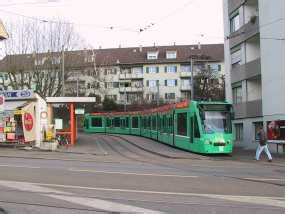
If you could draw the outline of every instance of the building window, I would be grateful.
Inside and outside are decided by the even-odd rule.
[[[191,72],[191,66],[189,65],[181,65],[180,69],[182,73],[183,72]]]
[[[238,13],[234,15],[230,18],[230,33],[232,33],[236,31],[240,28],[240,22],[239,20],[240,18]]]
[[[259,141],[259,137],[258,133],[261,128],[263,128],[263,122],[255,122],[253,123],[255,131],[255,136],[254,137],[255,141]]]
[[[165,99],[169,100],[170,98],[171,100],[175,99],[175,93],[165,93]]]
[[[159,67],[155,66],[149,66],[151,67],[146,67],[146,73],[159,73]]]
[[[146,86],[151,87],[157,87],[159,84],[159,80],[147,80],[146,82]]]
[[[242,141],[243,139],[243,125],[242,123],[238,123],[234,125],[235,129],[235,137],[236,141]]]
[[[102,127],[102,118],[92,118],[91,121],[91,126],[94,127]]]
[[[150,60],[158,59],[158,52],[157,51],[155,52],[148,52],[147,55],[147,59]]]
[[[237,86],[239,87],[235,87],[232,89],[233,93],[233,104],[237,104],[242,102],[242,86]]]
[[[167,79],[169,80],[165,80],[165,86],[169,86],[172,87],[177,86],[177,80],[175,79]]]
[[[136,67],[131,69],[134,70],[132,72],[137,75],[139,75],[143,74],[143,68],[141,67]]]
[[[167,51],[166,54],[166,59],[176,59],[177,55],[177,52],[175,51]]]
[[[213,72],[217,72],[221,71],[221,65],[219,64],[209,64],[208,67],[209,70]]]
[[[165,66],[165,72],[168,73],[176,73],[177,71],[177,66]]]
[[[187,113],[178,113],[177,116],[177,131],[178,135],[188,136],[187,135]]]
[[[240,64],[241,62],[241,50],[239,49],[237,50],[236,50],[232,52],[231,53],[231,62],[232,66],[235,66]]]

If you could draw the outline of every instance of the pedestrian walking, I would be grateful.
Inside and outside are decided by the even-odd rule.
[[[264,151],[265,151],[268,157],[268,161],[271,162],[272,162],[272,157],[268,148],[267,141],[267,137],[265,132],[263,128],[260,128],[259,133],[258,131],[259,139],[259,144],[256,151],[256,160],[259,160],[260,155],[264,149]]]

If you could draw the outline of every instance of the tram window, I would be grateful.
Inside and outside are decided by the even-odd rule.
[[[155,129],[156,131],[157,125],[156,117],[154,116],[152,116],[152,128],[154,131]]]
[[[163,126],[162,129],[164,133],[167,129],[167,124],[166,115],[163,115]]]
[[[111,119],[110,118],[106,118],[106,122],[108,128],[109,127],[111,126]]]
[[[157,117],[157,127],[158,125],[157,129],[160,130],[161,130],[161,120],[159,114]]]
[[[138,128],[138,117],[133,117],[132,120],[132,128]]]
[[[197,118],[196,114],[194,117],[194,137],[196,138],[200,138],[200,134]]]
[[[178,135],[187,136],[187,113],[178,113],[177,116],[177,131]]]
[[[127,116],[125,119],[125,124],[126,128],[129,128],[129,118]]]
[[[92,118],[91,121],[91,126],[94,127],[102,127],[102,118]]]
[[[121,118],[118,117],[114,118],[114,127],[120,127],[120,119]]]

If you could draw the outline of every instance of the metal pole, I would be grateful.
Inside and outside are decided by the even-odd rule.
[[[125,97],[124,102],[125,100],[124,105],[124,112],[126,112],[127,96],[126,98],[126,81],[124,84],[124,99]],[[126,70],[124,71],[125,77],[125,82],[126,80]]]
[[[160,92],[159,89],[160,91],[159,86],[159,82],[157,85],[157,106],[159,106],[159,100]]]
[[[191,65],[191,100],[194,100],[194,80],[193,76],[194,76],[193,72],[195,72],[193,70],[194,66],[193,65],[194,61],[192,57],[191,56],[191,61],[190,59]]]
[[[76,88],[76,92],[78,98],[79,95],[79,72],[77,72],[77,77]]]
[[[64,80],[65,72],[65,62],[64,57],[65,59],[64,52],[64,46],[62,46],[62,96],[66,95],[65,94],[65,78]]]

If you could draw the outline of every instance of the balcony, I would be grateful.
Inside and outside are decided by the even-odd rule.
[[[252,117],[258,117],[262,116],[262,100],[253,100],[255,101],[250,101],[242,103],[236,104],[234,104],[234,109],[235,119],[249,118]]]
[[[119,75],[119,79],[123,80],[126,79],[143,79],[143,74],[141,73],[136,74],[134,73],[128,73],[126,74],[121,74]]]
[[[231,73],[231,82],[234,83],[239,82],[243,80],[248,79],[261,75],[261,65],[260,58],[257,59],[242,65],[238,65],[237,67],[232,68]]]
[[[191,85],[181,85],[180,90],[183,91],[191,91]]]
[[[124,93],[126,90],[126,93],[139,93],[143,92],[143,87],[120,87],[119,90],[120,93]]]
[[[253,17],[252,16],[252,20],[248,22],[248,23],[244,25],[238,30],[237,31],[230,34],[229,39],[230,48],[232,48],[237,45],[247,40],[252,37],[258,33],[259,33],[259,20],[257,16]]]
[[[180,72],[180,78],[184,78],[191,77],[191,72]]]

